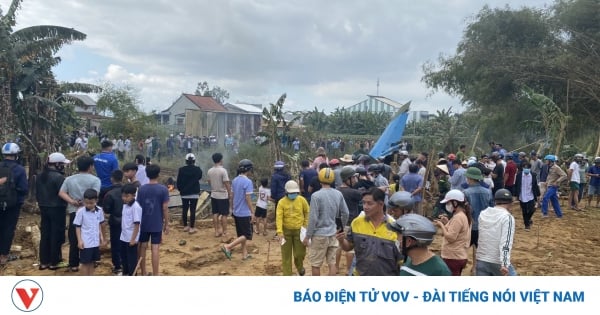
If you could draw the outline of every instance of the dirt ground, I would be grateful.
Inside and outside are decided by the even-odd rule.
[[[512,262],[519,274],[525,276],[600,276],[600,208],[588,208],[583,213],[565,209],[564,219],[558,219],[551,213],[549,218],[542,218],[538,208],[533,218],[534,224],[530,232],[525,231],[518,203],[514,203],[512,208],[516,221],[516,232],[512,256]],[[225,239],[215,238],[211,220],[197,220],[198,233],[192,234],[184,233],[177,212],[182,211],[174,208],[170,227],[172,232],[164,237],[164,242],[161,246],[160,265],[160,275],[177,276],[272,276],[281,275],[281,258],[279,242],[271,240],[275,232],[272,225],[267,236],[255,235],[250,247],[251,259],[243,261],[239,248],[233,249],[233,259],[229,262],[219,249]],[[33,246],[31,233],[26,231],[27,226],[39,225],[39,215],[23,211],[21,216],[13,245],[21,246],[22,250],[16,253],[20,258],[11,262],[0,271],[0,275],[37,276],[73,276],[79,274],[66,272],[66,269],[38,271],[37,266],[38,261]],[[102,249],[102,259],[94,274],[109,276],[112,268],[109,249]],[[431,248],[439,253],[442,235],[438,234]],[[68,245],[63,246],[63,256],[68,257]],[[468,276],[472,260],[462,274]],[[229,230],[229,235],[236,233],[232,223]],[[322,274],[326,274],[327,267],[323,267]],[[345,264],[342,260],[341,269],[345,269]],[[309,275],[311,268],[306,268]],[[150,262],[147,265],[150,270]]]

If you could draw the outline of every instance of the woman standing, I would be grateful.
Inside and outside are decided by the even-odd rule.
[[[186,165],[180,168],[179,169],[177,179],[177,189],[179,190],[182,201],[182,222],[184,227],[184,231],[191,234],[196,233],[195,222],[196,208],[200,191],[200,185],[199,181],[201,180],[203,174],[201,168],[195,165],[195,155],[192,153],[188,153],[185,158]],[[188,209],[190,212],[189,226],[188,224]]]
[[[41,213],[41,235],[39,247],[40,259],[39,269],[42,270],[48,269],[53,270],[68,266],[62,260],[61,248],[65,240],[65,222],[67,204],[58,194],[65,178],[63,172],[65,164],[71,163],[62,153],[53,153],[49,155],[47,166],[39,176],[36,182],[36,197]]]
[[[454,189],[449,191],[441,202],[441,204],[444,204],[447,212],[452,213],[452,218],[449,220],[447,216],[440,216],[438,220],[435,220],[435,224],[443,231],[443,240],[441,252],[441,258],[445,261],[453,276],[460,276],[468,260],[468,250],[470,244],[472,217],[470,210],[466,203],[464,193],[459,190]]]

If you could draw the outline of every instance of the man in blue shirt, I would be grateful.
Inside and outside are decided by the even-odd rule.
[[[252,181],[248,177],[251,173],[253,169],[253,162],[247,159],[242,159],[238,165],[238,171],[239,175],[235,177],[232,183],[232,203],[231,207],[236,229],[237,237],[231,243],[221,246],[221,250],[230,261],[231,259],[231,249],[238,245],[241,245],[242,251],[242,259],[245,260],[252,258],[248,253],[247,246],[247,241],[252,240],[253,230],[252,223],[254,218],[252,198],[251,197],[254,190]]]
[[[101,182],[101,187],[100,198],[103,198],[102,190],[112,187],[111,178],[112,171],[119,169],[118,161],[112,150],[113,145],[112,141],[108,140],[104,140],[101,142],[102,152],[94,156],[94,167],[96,171],[96,175],[100,178]]]
[[[600,203],[600,157],[594,157],[594,165],[588,168],[586,175],[590,177],[588,189],[588,193],[587,206],[590,207],[594,194],[596,197],[596,208],[598,208]]]
[[[472,215],[471,242],[470,243],[473,247],[473,261],[476,261],[476,252],[478,244],[479,232],[478,221],[480,213],[484,210],[495,205],[494,199],[489,188],[485,188],[479,183],[483,178],[481,170],[476,167],[469,167],[465,174],[469,187],[463,191],[465,196],[471,207]],[[473,268],[471,271],[472,275],[476,274]]]

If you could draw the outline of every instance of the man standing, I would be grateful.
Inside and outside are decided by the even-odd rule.
[[[387,228],[387,224],[392,224],[395,220],[385,213],[384,206],[385,193],[381,190],[374,187],[363,194],[363,205],[364,213],[361,214],[352,221],[350,229],[347,234],[342,232],[336,235],[337,239],[340,243],[340,247],[345,251],[355,250],[356,264],[353,274],[365,276],[395,276],[399,274],[399,264],[402,256],[396,244],[397,238],[397,234]]]
[[[540,190],[539,188],[536,174],[531,171],[531,163],[525,160],[521,165],[522,171],[517,174],[514,190],[513,192],[518,198],[522,212],[525,228],[526,231],[530,231],[530,227],[533,222],[531,219],[535,211],[535,205],[537,202],[540,195]]]
[[[594,165],[590,167],[587,171],[586,175],[590,177],[589,183],[587,205],[589,207],[591,207],[591,203],[594,195],[596,198],[596,203],[595,207],[598,208],[600,203],[600,157],[594,157]]]
[[[112,172],[119,169],[118,161],[112,151],[113,143],[109,140],[105,140],[101,142],[102,152],[94,156],[94,167],[96,171],[96,175],[100,178],[101,182],[101,190],[105,190],[110,188],[112,186],[111,177]],[[102,200],[105,195],[101,192],[98,200]]]
[[[227,222],[227,218],[229,214],[230,206],[232,199],[230,182],[227,170],[223,166],[223,155],[220,153],[214,153],[212,156],[214,166],[209,169],[207,173],[208,177],[208,182],[211,187],[211,205],[213,217],[213,224],[215,231],[215,237],[218,237],[226,235]]]
[[[473,246],[473,261],[476,261],[477,251],[479,236],[479,228],[478,219],[481,212],[488,208],[494,206],[494,201],[491,192],[488,188],[484,188],[479,182],[484,179],[481,170],[476,167],[469,167],[465,174],[469,187],[463,191],[465,196],[471,207],[473,221],[471,229],[471,238],[470,245]],[[470,273],[474,274],[473,268]]]
[[[253,162],[247,159],[244,159],[239,162],[237,171],[239,175],[234,178],[232,185],[232,192],[230,195],[232,198],[232,212],[235,223],[237,238],[230,243],[222,246],[221,249],[228,259],[231,260],[231,250],[238,245],[241,245],[242,255],[242,260],[246,260],[252,258],[247,249],[247,241],[252,241],[253,231],[252,223],[254,220],[254,215],[251,197],[253,190],[253,183],[248,177],[251,173],[253,169]]]
[[[496,206],[487,208],[479,217],[479,227],[480,231],[479,240],[479,245],[477,250],[476,271],[476,276],[497,276],[516,275],[515,271],[510,262],[510,259],[514,237],[515,227],[515,222],[514,218],[510,212],[510,205],[512,202],[512,193],[506,189],[499,189],[494,196]]]
[[[557,218],[562,218],[562,212],[561,210],[557,192],[560,185],[563,181],[567,179],[567,175],[556,163],[556,157],[553,155],[546,155],[545,159],[548,166],[548,174],[546,180],[546,191],[543,198],[542,203],[541,210],[544,218],[548,218],[548,203],[551,202],[555,212]]]
[[[579,208],[579,201],[580,177],[580,163],[583,158],[583,154],[575,154],[573,161],[571,162],[568,170],[569,186],[570,189],[568,202],[571,209],[581,211],[584,209]]]
[[[60,188],[59,196],[67,202],[67,211],[69,215],[68,240],[69,238],[69,271],[75,272],[79,271],[79,252],[78,243],[75,226],[73,223],[78,209],[83,206],[84,192],[88,189],[93,189],[98,192],[100,191],[101,183],[100,179],[92,174],[92,170],[94,166],[94,161],[91,157],[85,156],[81,156],[77,160],[78,173],[67,177]]]
[[[19,146],[15,143],[10,143],[3,144],[1,152],[4,159],[0,164],[0,266],[4,265],[12,258],[9,254],[17,225],[21,208],[24,202],[25,197],[28,193],[28,183],[25,169],[17,163],[17,157],[20,151]]]
[[[329,265],[329,276],[336,275],[335,258],[337,249],[339,245],[336,234],[342,231],[348,220],[349,212],[343,196],[341,192],[330,187],[335,178],[333,170],[329,168],[322,168],[317,175],[322,188],[313,194],[311,198],[309,220],[306,236],[303,241],[306,247],[309,243],[309,239],[312,243],[309,258],[313,276],[320,276],[320,270],[324,261]]]
[[[542,161],[538,158],[536,151],[531,151],[530,155],[531,171],[531,172],[535,174],[537,179],[539,180],[540,178],[541,169],[543,165]]]

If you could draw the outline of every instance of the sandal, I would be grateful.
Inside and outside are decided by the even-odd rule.
[[[226,246],[221,246],[221,251],[224,253],[228,260],[231,260],[232,258],[231,251],[228,250],[224,247]]]
[[[68,264],[64,262],[60,262],[56,265],[51,265],[47,268],[50,270],[56,270],[61,268],[65,268],[68,267]]]
[[[244,257],[241,259],[245,261],[253,258],[252,255],[249,254]]]
[[[68,267],[67,271],[70,272],[79,272],[79,267]]]
[[[49,269],[49,265],[46,265],[40,264],[38,268],[38,270],[44,270]]]

